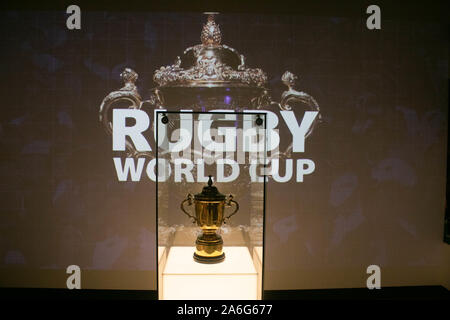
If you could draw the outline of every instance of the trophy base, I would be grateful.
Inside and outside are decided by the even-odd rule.
[[[225,253],[220,254],[222,255],[210,257],[201,256],[195,253],[194,253],[193,257],[196,262],[207,264],[213,264],[222,262],[225,258]]]
[[[198,236],[196,242],[196,250],[194,254],[194,259],[196,262],[210,264],[222,262],[225,259],[225,255],[222,250],[223,245],[223,241],[220,235],[217,235],[214,231],[213,233],[209,232],[207,233],[205,232]]]

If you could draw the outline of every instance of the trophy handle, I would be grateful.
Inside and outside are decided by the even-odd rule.
[[[192,193],[191,195],[190,193],[186,196],[188,197],[184,200],[182,202],[180,206],[181,210],[190,218],[193,219],[193,223],[197,222],[197,218],[188,213],[185,209],[184,206],[185,203],[188,202],[188,206],[191,206],[193,203],[192,199],[193,199]]]
[[[288,111],[292,110],[292,108],[289,104],[289,102],[299,102],[304,104],[311,111],[317,111],[318,115],[309,129],[305,136],[306,139],[313,131],[318,122],[321,122],[320,108],[316,100],[310,95],[302,91],[297,91],[295,88],[296,81],[298,77],[289,71],[286,71],[282,77],[282,81],[288,88],[288,90],[282,93],[281,100],[279,106],[281,110]]]
[[[141,109],[142,104],[145,103],[156,104],[154,97],[148,101],[142,101],[142,100],[137,90],[135,83],[139,75],[133,70],[127,67],[120,75],[125,85],[120,89],[109,93],[103,100],[100,106],[99,113],[99,119],[108,134],[112,136],[112,122],[110,118],[110,111],[116,102],[123,101],[131,103],[128,109]],[[141,152],[136,150],[133,144],[126,140],[126,151],[128,157],[138,157],[142,156],[152,158],[154,158],[150,152]]]
[[[233,202],[235,206],[235,208],[234,212],[229,215],[229,216],[224,218],[223,221],[224,224],[226,224],[226,221],[230,219],[233,215],[237,213],[239,209],[239,203],[233,200],[233,196],[230,194],[227,199],[226,204],[227,206],[231,206]]]
[[[292,103],[300,103],[306,106],[307,110],[312,111],[317,111],[318,113],[307,133],[305,134],[305,138],[308,138],[312,133],[317,124],[322,121],[322,117],[319,105],[313,97],[305,92],[296,90],[296,81],[299,77],[288,71],[283,74],[282,79],[283,84],[287,86],[287,90],[282,93],[280,102],[273,101],[268,92],[266,91],[259,97],[252,99],[252,105],[258,109],[266,107],[268,105],[277,107],[283,111],[289,111],[293,110]],[[290,158],[292,153],[293,145],[291,143],[284,152],[281,151],[274,155],[277,157],[281,156],[283,157]]]

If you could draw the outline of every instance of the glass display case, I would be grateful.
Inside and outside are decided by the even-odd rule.
[[[261,299],[263,287],[264,241],[266,146],[266,114],[262,112],[249,112],[217,111],[203,112],[158,110],[155,114],[155,129],[157,145],[156,176],[158,275],[158,294],[160,299]]]

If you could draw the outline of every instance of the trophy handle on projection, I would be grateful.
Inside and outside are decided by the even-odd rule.
[[[111,119],[111,115],[112,111],[118,103],[125,103],[127,109],[131,109],[140,110],[144,104],[149,104],[161,108],[161,96],[156,88],[149,100],[142,101],[135,84],[138,78],[138,74],[133,70],[127,67],[120,75],[120,76],[124,83],[124,86],[118,90],[110,92],[103,100],[100,106],[99,115],[99,119],[107,133],[112,136],[113,132],[113,127]],[[136,158],[141,157],[146,157],[152,159],[155,157],[149,151],[138,151],[133,144],[128,141],[125,141],[126,153],[127,157],[132,157]]]
[[[321,113],[320,112],[320,108],[316,100],[310,95],[302,91],[297,91],[295,88],[298,77],[289,71],[286,71],[283,75],[281,80],[288,88],[288,90],[284,91],[281,96],[281,100],[278,106],[283,111],[292,111],[292,105],[298,105],[299,103],[306,106],[307,111],[316,111],[317,115],[314,120],[310,127],[305,135],[305,139],[309,137],[312,133],[316,125],[322,121]],[[290,158],[293,146],[291,143],[286,150],[283,155]]]
[[[286,71],[281,78],[282,82],[289,88],[282,93],[280,102],[273,101],[267,90],[259,97],[252,99],[252,105],[257,109],[263,109],[268,105],[277,107],[282,111],[291,111],[300,105],[305,106],[306,111],[310,111],[317,112],[317,114],[305,135],[305,139],[311,135],[318,123],[322,121],[319,104],[317,102],[314,97],[302,91],[295,89],[298,78],[297,76],[289,71]],[[283,157],[286,158],[291,158],[291,155],[293,147],[292,142],[284,152],[274,153],[271,158]]]

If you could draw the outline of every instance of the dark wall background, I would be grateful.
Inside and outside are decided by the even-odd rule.
[[[379,264],[383,271],[383,285],[418,284],[441,284],[449,279],[448,247],[442,241],[444,219],[448,98],[448,30],[446,24],[436,22],[383,20],[381,31],[367,31],[364,18],[349,18],[267,14],[222,14],[218,18],[224,42],[245,55],[248,66],[262,68],[268,75],[273,98],[278,99],[285,88],[280,79],[285,70],[289,70],[300,76],[299,88],[315,97],[321,106],[324,122],[306,143],[306,152],[295,157],[314,159],[317,170],[302,183],[269,183],[267,196],[265,289],[284,289],[365,286],[367,265]],[[188,13],[82,12],[82,30],[67,31],[65,11],[41,12],[12,11],[0,13],[2,94],[3,102],[0,119],[0,265],[3,285],[29,286],[34,284],[65,287],[65,277],[61,284],[22,275],[46,269],[62,275],[69,264],[77,264],[84,270],[99,271],[85,287],[110,288],[110,283],[95,280],[113,271],[127,272],[118,287],[134,289],[136,274],[154,277],[155,265],[154,184],[145,178],[140,183],[118,183],[112,160],[111,141],[98,122],[98,108],[105,94],[122,86],[119,75],[124,67],[131,67],[139,73],[138,86],[143,97],[154,84],[152,80],[154,70],[173,61],[187,47],[198,43],[204,16]],[[281,141],[287,142],[291,137],[280,116]],[[153,278],[143,281],[145,288],[154,288]]]

